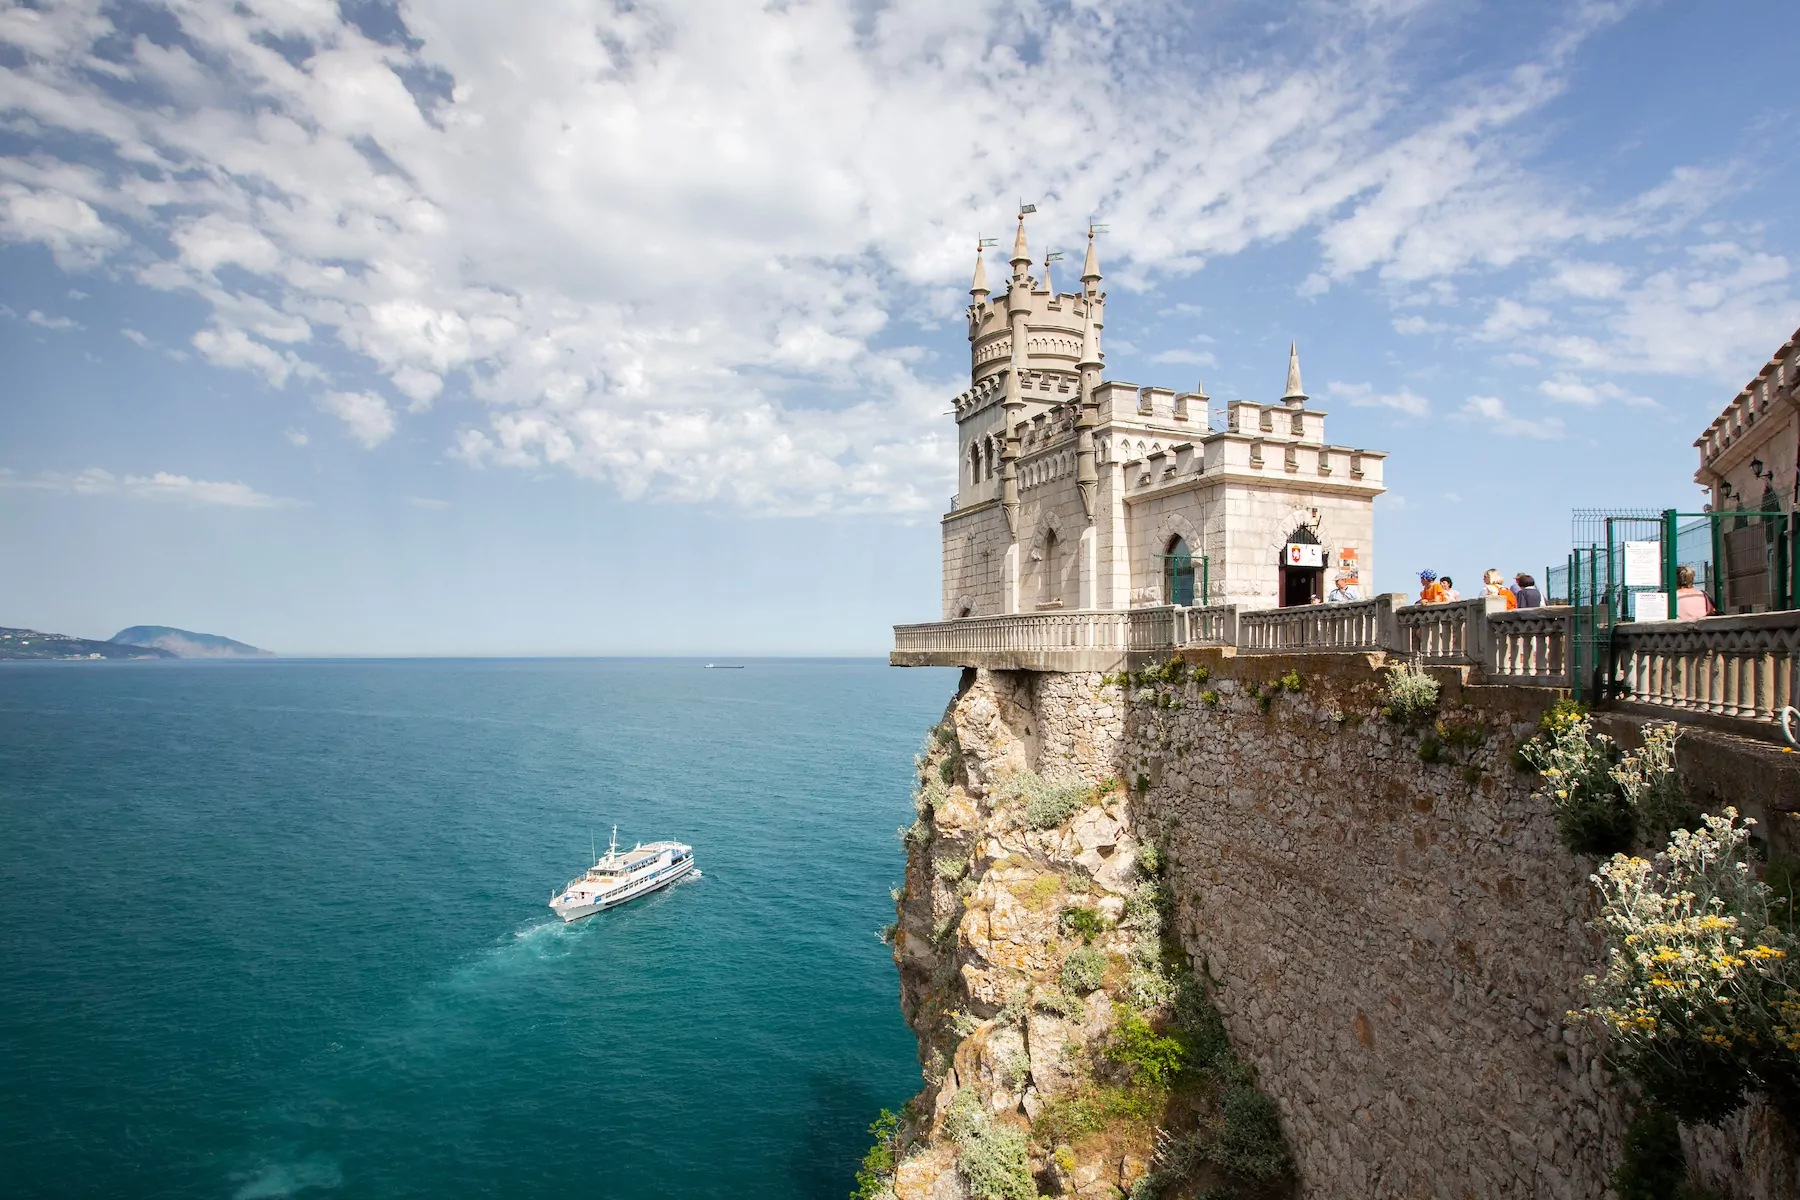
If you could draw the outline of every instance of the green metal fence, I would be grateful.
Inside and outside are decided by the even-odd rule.
[[[1673,510],[1576,510],[1572,524],[1573,548],[1564,566],[1546,570],[1545,600],[1572,606],[1571,674],[1577,699],[1601,699],[1611,674],[1611,632],[1618,623],[1639,620],[1674,620],[1678,615],[1681,567],[1693,570],[1693,586],[1706,594],[1715,612],[1732,613],[1786,610],[1800,606],[1800,520],[1779,510],[1684,513]]]

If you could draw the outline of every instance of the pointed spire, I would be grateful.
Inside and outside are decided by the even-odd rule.
[[[970,293],[977,303],[985,300],[990,293],[983,256],[982,248],[978,243],[977,258]]]
[[[1081,279],[1084,285],[1084,292],[1090,293],[1094,290],[1092,285],[1102,279],[1097,257],[1097,251],[1094,239],[1094,230],[1091,226],[1088,235],[1088,244]]]
[[[1204,388],[1203,380],[1197,379],[1195,388],[1192,394],[1195,398],[1205,400],[1210,399]]]
[[[1287,378],[1286,393],[1282,398],[1283,402],[1290,403],[1303,404],[1308,398],[1303,390],[1297,352],[1297,343],[1290,342],[1290,357]]]
[[[1042,289],[1054,295],[1055,291],[1051,273],[1051,267],[1053,255],[1047,251],[1044,266]]]
[[[1031,263],[1031,258],[1027,243],[1024,214],[1020,214],[1013,252],[1010,262],[1013,267],[1013,275],[1016,280],[1025,276]]]

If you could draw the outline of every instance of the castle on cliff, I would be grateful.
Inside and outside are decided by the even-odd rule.
[[[1296,350],[1291,349],[1285,394],[1272,405],[1240,400],[1226,406],[1223,429],[1213,429],[1208,395],[1106,380],[1101,339],[1106,299],[1091,231],[1078,293],[1056,293],[1048,279],[1035,280],[1021,214],[1005,293],[992,299],[979,248],[968,310],[971,386],[956,399],[960,485],[943,522],[943,614],[945,619],[1065,609],[1118,610],[1147,605],[1235,604],[1250,609],[1322,600],[1341,575],[1357,582],[1364,598],[1372,585],[1373,498],[1381,493],[1384,453],[1327,444],[1324,412],[1307,405]]]

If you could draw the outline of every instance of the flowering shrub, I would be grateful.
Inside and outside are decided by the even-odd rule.
[[[1549,802],[1564,844],[1574,853],[1610,854],[1630,847],[1636,826],[1635,811],[1613,775],[1615,744],[1608,736],[1595,732],[1586,713],[1563,719],[1545,720],[1537,737],[1519,747],[1522,758],[1539,773],[1545,785],[1533,798]]]
[[[1437,710],[1442,685],[1422,669],[1402,661],[1391,666],[1388,671],[1383,712],[1392,721],[1410,727],[1423,723]]]
[[[1647,1100],[1686,1121],[1714,1124],[1743,1105],[1746,1092],[1759,1087],[1785,1097],[1800,1074],[1800,977],[1794,966],[1792,938],[1770,924],[1770,889],[1752,875],[1748,862],[1749,823],[1728,807],[1721,816],[1703,816],[1698,831],[1677,830],[1654,862],[1617,854],[1592,877],[1603,902],[1597,923],[1604,933],[1608,956],[1605,974],[1587,977],[1588,1005],[1570,1016],[1600,1020],[1615,1041],[1618,1065],[1641,1082]]]

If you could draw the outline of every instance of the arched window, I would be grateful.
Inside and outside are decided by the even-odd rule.
[[[1164,565],[1164,594],[1168,603],[1180,606],[1193,606],[1195,602],[1195,568],[1190,548],[1182,537],[1176,536],[1171,539],[1161,560]]]
[[[981,451],[979,443],[971,444],[969,453],[970,467],[970,485],[973,486],[981,482]]]

